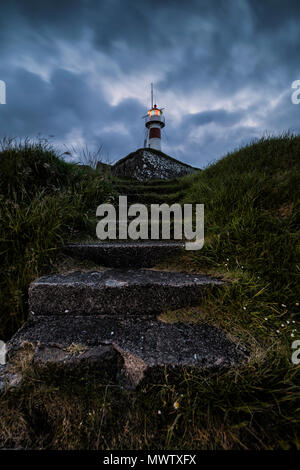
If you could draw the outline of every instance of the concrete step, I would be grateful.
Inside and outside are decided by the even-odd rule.
[[[184,242],[156,241],[131,241],[121,242],[117,241],[115,242],[103,242],[84,244],[72,244],[64,246],[62,250],[67,255],[81,259],[88,259],[105,266],[112,267],[152,267],[165,259],[180,254],[183,250]]]
[[[119,179],[113,182],[115,186],[120,186],[118,185],[129,187],[134,187],[138,186],[149,187],[147,186],[158,188],[171,186],[170,187],[177,185],[184,186],[182,185],[186,186],[190,183],[183,182],[181,178],[174,178],[168,180],[162,179],[156,180],[158,179],[151,179],[147,181],[142,182],[138,180],[134,179]]]
[[[183,190],[187,186],[175,184],[171,184],[173,185],[167,184],[159,186],[151,185],[124,185],[120,184],[118,185],[114,185],[114,188],[119,192],[123,194],[140,194],[151,193],[166,194],[175,193]]]
[[[42,277],[31,283],[29,290],[29,310],[36,315],[49,315],[54,314],[69,315],[101,315],[105,314],[116,315],[133,315],[156,314],[168,309],[183,307],[197,304],[207,289],[223,285],[222,281],[205,276],[180,272],[170,272],[146,270],[114,269],[108,269],[103,271],[85,272],[76,272],[65,275],[51,275]]]
[[[166,194],[154,193],[132,193],[126,194],[125,192],[119,195],[127,195],[127,200],[128,204],[138,203],[147,204],[172,204],[179,201],[184,195],[184,192],[179,192]]]
[[[53,381],[54,376],[59,380],[60,374],[70,373],[81,378],[90,372],[99,376],[103,381],[116,382],[130,388],[134,388],[145,382],[158,383],[163,382],[167,373],[169,382],[185,369],[215,370],[238,366],[247,360],[247,354],[243,349],[228,339],[223,331],[207,324],[168,324],[155,319],[124,317],[110,318],[112,317],[74,316],[71,323],[65,316],[47,316],[45,317],[32,317],[14,336],[8,344],[8,368],[17,369],[16,365],[27,361],[37,370]]]

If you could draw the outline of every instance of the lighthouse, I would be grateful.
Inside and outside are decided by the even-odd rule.
[[[148,143],[149,148],[155,149],[157,150],[161,150],[161,130],[165,125],[165,119],[163,115],[163,109],[158,108],[156,104],[153,105],[153,85],[151,82],[151,109],[149,109],[145,118],[145,124],[147,131]]]

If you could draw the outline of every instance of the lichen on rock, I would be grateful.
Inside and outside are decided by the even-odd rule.
[[[112,168],[112,175],[119,177],[128,177],[136,179],[140,181],[146,181],[150,179],[169,179],[182,176],[193,173],[198,170],[198,169],[171,157],[158,150],[148,148],[144,148],[130,154],[116,163]]]

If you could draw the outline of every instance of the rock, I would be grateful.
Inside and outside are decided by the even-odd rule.
[[[22,382],[22,374],[18,371],[12,371],[9,365],[4,365],[6,366],[1,365],[0,368],[0,395],[2,394],[9,389],[15,388],[16,389],[20,387]]]
[[[5,388],[5,375],[6,367],[4,365],[0,365],[0,395],[4,392]]]
[[[158,242],[144,241],[142,242],[112,242],[81,244],[76,244],[68,245],[63,247],[63,252],[68,255],[82,259],[87,259],[108,267],[153,267],[161,261],[174,255],[178,254],[183,250],[184,242],[174,242],[160,241]]]
[[[29,290],[29,309],[36,315],[50,315],[54,314],[69,315],[91,315],[96,314],[101,315],[105,314],[116,315],[134,315],[157,314],[169,308],[178,308],[196,304],[207,289],[225,284],[222,281],[205,276],[180,272],[173,272],[155,271],[143,269],[137,270],[123,269],[107,269],[102,271],[86,272],[75,272],[64,275],[51,275],[42,277],[31,283]]]
[[[122,360],[117,351],[109,345],[101,344],[92,347],[80,344],[72,343],[63,345],[52,343],[46,344],[39,341],[35,347],[33,358],[33,366],[40,370],[46,370],[48,374],[50,370],[55,374],[63,374],[66,372],[81,377],[87,375],[91,372],[103,381],[112,380],[116,381],[116,376]]]
[[[133,178],[142,181],[146,181],[150,179],[169,179],[179,177],[199,171],[200,170],[177,160],[158,150],[145,148],[144,149],[140,149],[128,155],[114,164],[111,169],[112,174],[117,177],[124,177]]]
[[[181,373],[183,368],[205,370],[217,370],[238,366],[247,360],[247,356],[241,348],[228,339],[223,331],[207,324],[164,323],[156,319],[124,317],[73,316],[71,324],[67,317],[58,316],[32,317],[14,336],[8,344],[8,355],[11,363],[22,354],[23,345],[30,343],[33,348],[32,365],[42,373],[50,371],[56,372],[47,376],[53,379],[56,373],[75,373],[82,377],[92,373],[112,382],[124,385],[128,388],[134,388],[143,383],[158,383],[164,380],[165,373],[168,373],[169,380]]]

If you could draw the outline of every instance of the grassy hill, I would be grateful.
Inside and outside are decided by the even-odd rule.
[[[29,283],[39,275],[47,271],[54,261],[59,247],[67,239],[80,232],[94,234],[95,228],[94,220],[97,205],[107,200],[113,193],[112,185],[95,170],[66,162],[57,155],[52,147],[44,142],[19,142],[3,140],[0,144],[0,259],[1,266],[0,279],[0,338],[6,340],[22,325],[27,315],[27,292]]]
[[[169,383],[145,386],[133,395],[117,387],[104,386],[96,382],[90,383],[67,380],[50,386],[40,381],[34,371],[28,370],[26,387],[2,398],[0,417],[0,441],[9,446],[74,449],[291,449],[300,448],[299,367],[291,362],[293,340],[300,340],[299,323],[300,147],[300,136],[287,135],[277,138],[265,138],[228,155],[198,174],[182,178],[175,185],[180,203],[205,203],[205,245],[201,251],[189,252],[164,264],[165,268],[216,274],[230,281],[227,286],[208,295],[198,307],[165,312],[161,319],[171,322],[181,320],[210,323],[219,327],[250,352],[249,364],[240,369],[209,375],[197,372],[179,377],[176,385]],[[29,282],[55,262],[57,250],[64,240],[77,237],[78,233],[93,235],[95,207],[99,204],[114,197],[113,180],[106,180],[93,170],[83,169],[60,160],[52,150],[40,145],[28,145],[15,148],[4,148],[0,154],[0,214],[1,218],[0,249],[2,271],[0,279],[1,335],[6,338],[21,325],[26,316],[26,294]]]

